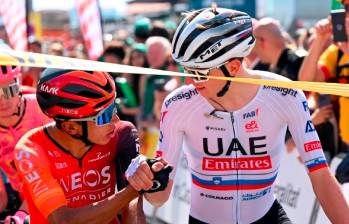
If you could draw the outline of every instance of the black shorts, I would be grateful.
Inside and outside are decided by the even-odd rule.
[[[268,212],[260,219],[255,222],[251,223],[254,224],[271,224],[269,223],[278,224],[292,224],[291,220],[288,218],[286,213],[282,207],[278,202],[279,201],[275,200],[272,206]],[[206,223],[201,221],[191,216],[189,216],[189,224],[208,224]]]

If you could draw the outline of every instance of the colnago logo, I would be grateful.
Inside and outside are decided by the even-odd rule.
[[[202,54],[198,57],[202,60],[200,61],[203,61],[210,57],[220,50],[222,46],[222,40],[219,41],[213,45]]]
[[[48,186],[43,182],[41,177],[38,172],[34,170],[34,165],[32,161],[33,157],[33,155],[26,151],[22,150],[15,154],[15,156],[17,161],[18,161],[17,165],[17,169],[24,175],[24,179],[30,187],[31,193],[32,194],[36,197],[37,197],[41,194],[48,191]]]
[[[105,185],[110,184],[111,177],[110,170],[110,166],[106,166],[101,169],[102,170],[93,169],[87,170],[82,173],[83,172],[76,172],[68,176],[63,177],[58,180],[60,184],[63,188],[66,193],[68,193],[72,191],[80,190],[87,187],[90,188],[96,187],[98,185]]]
[[[191,99],[192,96],[200,94],[199,93],[197,89],[193,89],[195,90],[188,90],[190,91],[180,93],[176,95],[165,101],[165,105],[167,109],[168,107],[172,102],[184,99],[187,100]]]
[[[211,198],[209,199],[224,200],[232,200],[235,198],[232,196],[225,196],[213,195],[205,193],[200,193],[201,198],[202,197]]]
[[[272,164],[271,159],[269,155],[265,156],[252,157],[236,158],[221,158],[203,157],[202,164],[202,169],[208,171],[218,171],[239,170],[264,170],[272,168]]]
[[[322,146],[320,141],[312,141],[304,144],[304,148],[305,152],[308,152],[320,149],[322,149]]]
[[[246,113],[243,114],[243,119],[253,118],[258,116],[259,114],[259,108],[256,109],[250,112]]]
[[[53,95],[57,95],[58,93],[58,88],[54,87],[51,87],[47,85],[43,84],[40,86],[40,91],[48,93]]]
[[[284,88],[269,86],[265,86],[264,84],[263,89],[267,89],[267,90],[269,89],[275,91],[280,92],[282,96],[290,95],[294,97],[296,97],[297,93],[298,93],[297,91],[289,88]]]

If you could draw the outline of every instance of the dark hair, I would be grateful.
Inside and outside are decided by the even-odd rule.
[[[124,46],[120,43],[113,43],[106,47],[106,49],[104,51],[103,55],[106,55],[111,54],[117,56],[117,57],[121,59],[119,60],[124,60],[125,56],[126,56],[126,52]]]

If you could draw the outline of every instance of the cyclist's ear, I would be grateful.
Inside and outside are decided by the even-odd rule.
[[[233,59],[225,65],[230,74],[234,74],[235,75],[240,70],[241,66],[242,65],[241,60],[240,60],[236,58],[234,59]]]
[[[80,134],[80,130],[81,128],[79,124],[77,123],[79,122],[67,121],[63,121],[61,125],[62,129],[62,130],[71,135],[73,135]]]

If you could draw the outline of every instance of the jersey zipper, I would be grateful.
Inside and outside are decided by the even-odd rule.
[[[237,224],[239,223],[238,219],[239,221],[239,177],[238,168],[236,171],[236,201],[236,209],[235,213],[236,223]],[[236,138],[236,134],[234,124],[235,120],[234,117],[234,113],[232,112],[230,112],[231,120],[233,131],[233,138]],[[238,150],[235,150],[235,158],[237,162],[238,156]],[[233,147],[237,147],[235,144]]]

